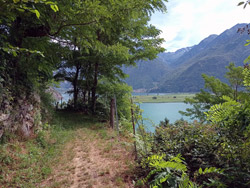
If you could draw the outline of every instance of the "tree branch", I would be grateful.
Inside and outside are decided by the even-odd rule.
[[[50,36],[54,36],[60,33],[60,32],[64,27],[77,26],[83,26],[92,24],[98,22],[96,20],[89,22],[85,23],[81,23],[69,24],[61,25],[56,32],[52,34],[50,32],[49,34]]]

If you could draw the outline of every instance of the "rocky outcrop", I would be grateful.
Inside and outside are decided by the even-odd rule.
[[[5,132],[11,132],[18,133],[21,137],[26,138],[30,137],[33,134],[36,127],[38,128],[41,124],[41,120],[40,103],[41,103],[40,98],[38,94],[32,93],[34,94],[32,94],[28,96],[22,96],[15,100],[8,99],[4,96],[1,102],[0,119],[0,138],[2,137]]]

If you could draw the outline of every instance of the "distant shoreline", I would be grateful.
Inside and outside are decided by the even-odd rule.
[[[172,94],[163,94],[155,95],[157,94],[149,95],[151,94],[143,95],[134,95],[133,97],[133,101],[137,103],[173,103],[184,102],[185,98],[192,98],[196,95],[193,93],[178,93],[174,94],[174,93]]]

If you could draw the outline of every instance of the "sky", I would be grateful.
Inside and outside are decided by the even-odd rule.
[[[229,29],[238,23],[250,23],[250,6],[247,6],[244,10],[242,6],[236,6],[241,0],[170,0],[166,3],[167,9],[167,13],[163,14],[164,13],[157,12],[152,15],[150,23],[155,26],[162,31],[161,36],[165,41],[162,46],[166,49],[167,52],[172,52],[178,49],[195,45],[205,38],[212,34],[220,34],[227,29]]]

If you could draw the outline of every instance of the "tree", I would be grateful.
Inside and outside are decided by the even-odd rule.
[[[39,125],[40,120],[35,121],[34,118],[27,118],[31,114],[40,118],[40,107],[38,104],[40,101],[35,93],[39,93],[41,89],[44,91],[49,80],[53,78],[52,72],[58,59],[49,49],[58,51],[58,44],[51,43],[47,37],[44,37],[47,30],[45,26],[46,24],[42,18],[46,17],[43,13],[46,11],[52,14],[59,11],[57,6],[54,2],[43,0],[45,1],[33,1],[29,0],[23,1],[18,0],[8,1],[0,0],[0,57],[0,88],[1,92],[0,101],[0,115],[1,113],[0,129],[3,130],[15,131],[19,130],[22,136],[29,136],[31,130],[35,124]]]
[[[158,53],[164,51],[160,46],[164,39],[159,38],[160,31],[153,26],[147,24],[148,23],[151,13],[155,10],[165,11],[166,8],[163,1],[133,1],[130,0],[126,1],[121,1],[117,2],[109,1],[102,2],[98,4],[99,7],[102,11],[100,15],[91,25],[92,26],[82,29],[73,29],[72,31],[78,38],[67,37],[66,41],[70,44],[78,46],[75,48],[81,55],[82,51],[91,54],[89,59],[87,54],[85,54],[86,57],[81,56],[81,61],[88,61],[92,72],[88,78],[91,77],[92,83],[88,85],[91,86],[91,108],[93,113],[95,113],[97,93],[98,80],[104,77],[108,78],[110,80],[115,79],[120,79],[125,77],[120,68],[124,65],[134,65],[136,60],[143,59],[154,59]],[[87,42],[79,37],[87,35],[86,34],[86,29],[89,29],[88,33]],[[89,83],[89,79],[84,76],[80,79],[86,79],[86,83]],[[75,92],[74,98],[77,98],[77,92]],[[74,99],[75,102],[78,101]]]
[[[225,76],[228,80],[230,84],[232,89],[233,89],[234,95],[233,93],[233,98],[234,100],[238,100],[238,90],[243,87],[243,81],[244,77],[242,73],[243,71],[243,67],[235,67],[234,63],[230,63],[229,66],[225,67],[229,70],[228,71]]]
[[[243,68],[241,67],[237,67],[232,63],[231,63],[226,67],[228,71],[225,76],[228,79],[230,86],[228,84],[224,83],[212,76],[208,76],[204,74],[202,76],[204,80],[205,84],[205,88],[208,91],[201,89],[201,92],[196,94],[194,98],[186,98],[184,102],[193,105],[193,108],[188,108],[187,107],[186,112],[179,112],[183,114],[183,115],[190,116],[194,119],[198,119],[202,122],[206,120],[206,116],[205,116],[204,112],[207,112],[213,105],[218,104],[225,102],[225,101],[222,96],[227,96],[234,99],[235,100],[245,100],[246,97],[243,91],[244,91],[242,87],[243,85],[243,73],[242,75]],[[241,89],[240,91],[238,90]]]
[[[32,0],[27,0],[23,1],[17,0],[10,1],[0,0],[0,70],[1,112],[7,113],[6,106],[6,99],[13,110],[20,111],[21,106],[17,102],[21,98],[25,98],[26,104],[31,103],[29,100],[34,93],[45,92],[49,85],[53,80],[54,73],[59,66],[64,67],[66,73],[65,78],[71,81],[73,86],[74,100],[74,107],[77,104],[79,93],[85,95],[88,93],[88,100],[91,104],[92,113],[95,113],[96,107],[98,84],[99,80],[105,78],[110,81],[116,81],[124,77],[121,68],[124,65],[132,65],[136,63],[134,61],[145,58],[151,59],[164,49],[160,47],[163,39],[159,38],[160,31],[154,27],[148,24],[151,15],[155,10],[160,11],[167,11],[163,0],[118,0],[92,1],[62,0],[57,2]],[[18,96],[21,92],[22,96]]]

